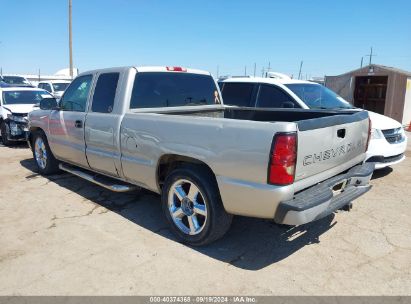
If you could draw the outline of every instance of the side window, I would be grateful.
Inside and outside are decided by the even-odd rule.
[[[52,88],[51,88],[50,84],[46,83],[43,84],[43,89],[44,89],[49,92],[52,92]]]
[[[38,88],[39,88],[43,89],[43,85],[44,84],[40,83],[38,84]]]
[[[92,108],[92,112],[111,113],[113,109],[115,96],[119,78],[119,73],[107,73],[99,75],[95,89],[93,97]]]
[[[296,107],[295,103],[289,95],[284,92],[279,88],[272,85],[267,85],[261,84],[259,92],[257,102],[257,107],[266,108],[291,108]]]
[[[235,83],[225,82],[223,88],[222,95],[224,104],[245,107],[252,107],[252,99],[253,91],[255,84],[253,83]]]
[[[85,75],[77,78],[72,82],[65,92],[60,102],[60,106],[61,110],[66,111],[70,111],[85,112],[88,97],[91,85],[92,79],[92,75]]]

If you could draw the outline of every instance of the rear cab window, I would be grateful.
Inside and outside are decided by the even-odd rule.
[[[224,82],[222,89],[222,95],[224,104],[229,105],[233,105],[243,107],[254,107],[253,97],[254,89],[257,85],[253,83],[242,83],[240,82],[236,83],[228,82]]]
[[[206,75],[181,72],[138,72],[134,82],[130,104],[130,109],[145,108],[173,107],[184,106],[211,105],[220,104],[219,94],[215,83],[213,79],[210,75]]]

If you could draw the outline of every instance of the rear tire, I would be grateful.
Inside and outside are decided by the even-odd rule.
[[[233,216],[227,213],[224,208],[221,199],[218,187],[214,176],[205,168],[201,166],[191,165],[185,165],[172,171],[167,177],[164,184],[161,198],[163,211],[172,230],[179,240],[190,245],[197,246],[205,245],[215,241],[223,236],[229,229]]]
[[[33,156],[37,166],[39,173],[43,175],[47,175],[55,173],[59,171],[58,162],[55,158],[51,151],[46,137],[44,133],[40,131],[38,131],[33,134],[32,139],[33,152]]]
[[[12,141],[8,140],[9,128],[7,124],[3,121],[1,124],[0,128],[1,132],[1,140],[4,146],[10,146],[12,145]]]

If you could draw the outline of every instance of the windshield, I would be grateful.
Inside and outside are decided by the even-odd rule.
[[[52,98],[52,97],[48,92],[44,91],[30,91],[16,90],[14,91],[4,91],[3,94],[3,105],[18,104],[36,104],[40,102],[43,98]]]
[[[70,83],[54,83],[52,84],[53,86],[54,91],[65,91],[65,90],[69,84]]]
[[[29,83],[24,77],[14,76],[3,76],[3,80],[5,83],[12,84],[18,84],[23,85],[21,84],[28,85],[29,85]]]
[[[315,84],[303,84],[285,84],[285,86],[295,93],[309,108],[314,109],[351,109],[354,107],[346,101],[341,97],[329,89],[321,85]]]

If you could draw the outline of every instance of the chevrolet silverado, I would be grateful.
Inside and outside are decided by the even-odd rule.
[[[181,241],[194,245],[205,245],[222,237],[229,228],[233,214],[270,219],[280,224],[299,225],[322,218],[347,205],[370,189],[369,181],[374,169],[373,164],[362,164],[370,135],[370,124],[367,112],[341,113],[300,109],[270,109],[225,107],[219,89],[210,73],[198,70],[175,67],[124,67],[96,70],[82,73],[70,84],[58,104],[54,99],[41,100],[40,109],[30,113],[28,141],[40,174],[51,174],[61,169],[114,191],[131,191],[137,188],[145,188],[160,194],[164,214],[172,230]]]

